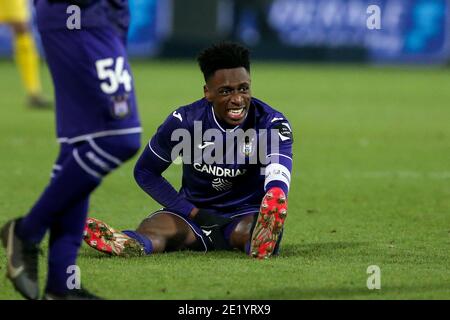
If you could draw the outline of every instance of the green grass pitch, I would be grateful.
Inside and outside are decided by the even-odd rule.
[[[446,69],[415,68],[254,63],[253,68],[253,94],[282,111],[291,121],[295,136],[293,176],[289,200],[289,209],[281,255],[277,258],[261,261],[253,260],[238,252],[179,252],[132,259],[109,258],[98,253],[83,244],[78,259],[82,283],[93,292],[110,299],[450,299],[450,78]],[[0,69],[0,223],[26,213],[45,186],[58,149],[54,136],[54,112],[29,110],[24,104],[24,97],[14,65],[7,61],[1,61]],[[195,62],[155,62],[133,62],[134,78],[144,130],[143,146],[167,115],[178,106],[194,101],[202,95],[202,79]],[[118,229],[132,228],[159,206],[138,188],[131,176],[135,158],[119,170],[106,178],[103,184],[92,196],[90,215],[104,220]],[[20,299],[5,276],[5,251],[0,249],[0,299]],[[367,267],[375,264],[381,269],[381,290],[367,289]],[[173,166],[165,175],[175,186],[179,186],[180,166]],[[45,282],[46,254],[40,259],[40,279],[42,288]],[[45,70],[43,77],[46,91],[51,94],[50,76]]]

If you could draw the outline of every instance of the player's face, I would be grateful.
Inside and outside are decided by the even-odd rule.
[[[232,126],[241,124],[245,119],[250,106],[251,96],[251,82],[250,75],[244,67],[238,68],[217,70],[213,76],[209,79],[204,87],[205,98],[213,104],[214,111],[217,118]]]

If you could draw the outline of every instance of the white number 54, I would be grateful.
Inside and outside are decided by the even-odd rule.
[[[132,89],[131,80],[132,80],[128,70],[124,69],[124,57],[119,56],[116,60],[114,64],[114,58],[109,58],[98,60],[96,62],[96,67],[99,80],[108,80],[102,82],[100,86],[103,92],[107,94],[111,94],[115,93],[118,89],[120,84],[123,84],[125,91],[130,92]]]

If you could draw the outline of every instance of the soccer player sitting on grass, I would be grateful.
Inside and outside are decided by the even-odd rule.
[[[293,141],[291,128],[285,116],[265,103],[251,96],[249,50],[235,43],[222,43],[208,48],[201,53],[198,60],[205,79],[204,98],[175,110],[161,125],[144,150],[135,167],[135,179],[141,188],[164,207],[143,220],[136,230],[118,232],[103,222],[93,218],[86,219],[84,241],[96,250],[112,255],[123,256],[135,256],[186,249],[193,250],[225,250],[238,249],[255,258],[266,258],[278,253],[287,213],[287,201],[292,165],[292,147]],[[183,157],[183,173],[181,190],[177,192],[162,175],[178,155]]]

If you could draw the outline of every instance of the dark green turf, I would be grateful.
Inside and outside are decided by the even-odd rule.
[[[82,271],[82,283],[92,291],[108,298],[129,299],[450,299],[450,78],[447,70],[441,69],[351,66],[315,66],[258,63],[253,66],[253,94],[284,112],[291,122],[295,133],[295,157],[287,223],[281,256],[267,261],[254,261],[238,252],[202,253],[181,252],[127,260],[105,257],[83,245],[78,263]],[[52,112],[31,110],[26,108],[14,66],[8,62],[0,62],[0,224],[11,218],[26,213],[46,184],[58,147],[54,138],[54,118]],[[143,144],[151,136],[160,122],[178,106],[193,101],[202,95],[202,78],[195,63],[140,62],[133,64],[138,98],[144,127]],[[90,212],[92,216],[103,219],[118,229],[135,227],[142,218],[160,207],[139,189],[132,178],[133,160],[107,178],[101,188],[93,194]],[[366,286],[368,265],[378,265],[381,269],[381,290],[369,291]],[[0,299],[16,299],[20,297],[5,278],[0,275]],[[178,187],[181,167],[175,166],[168,171],[166,177]],[[0,272],[5,274],[5,253],[0,250]],[[43,256],[40,276],[43,287],[45,276],[45,260]],[[50,79],[45,72],[45,88],[50,91]]]

